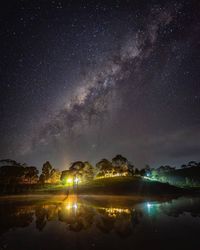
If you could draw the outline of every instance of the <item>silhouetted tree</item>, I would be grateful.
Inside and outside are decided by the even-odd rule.
[[[81,170],[84,166],[84,163],[81,161],[77,161],[73,163],[72,163],[70,168],[68,169],[75,171]]]
[[[134,168],[135,168],[133,164],[129,163],[128,164],[128,171],[131,176],[135,175],[134,174]]]
[[[161,166],[157,169],[160,174],[162,173],[171,172],[169,171],[174,171],[175,169],[175,167],[170,167],[172,166],[164,165],[166,166]]]
[[[23,181],[24,173],[24,168],[21,164],[16,162],[9,159],[7,160],[0,161],[2,162],[0,163],[7,164],[0,167],[0,181],[3,183],[8,183],[6,184],[15,183],[21,183]]]
[[[73,162],[70,167],[69,169],[71,173],[70,174],[74,179],[77,178],[82,178],[83,176],[84,167],[84,163],[81,161],[75,161],[77,162]]]
[[[49,181],[48,180],[50,176],[51,171],[53,168],[49,161],[48,161],[44,163],[42,169],[42,174],[44,175],[45,179],[45,181]]]
[[[128,160],[124,157],[121,155],[116,155],[112,160],[112,164],[114,168],[114,173],[116,174],[125,175],[123,174],[128,175],[129,170],[128,165]]]
[[[186,165],[189,167],[197,167],[198,165],[199,164],[195,161],[191,161]]]
[[[61,172],[60,180],[64,183],[65,183],[66,179],[73,175],[72,173],[73,172],[69,170],[65,170]]]
[[[88,162],[84,162],[84,164],[82,176],[84,180],[92,180],[94,176],[94,167],[87,161]]]
[[[140,172],[137,167],[135,170],[135,175],[139,175],[140,173]]]
[[[14,160],[10,159],[4,159],[0,160],[0,166],[21,166],[23,165],[19,163]]]
[[[140,173],[141,176],[145,176],[146,174],[146,170],[145,169],[141,169],[139,173]]]
[[[181,167],[183,169],[187,168],[188,166],[186,164],[182,164]]]
[[[27,179],[30,184],[32,183],[36,183],[38,180],[38,174],[39,172],[36,167],[32,166],[28,167],[29,166],[25,167],[24,171],[25,173],[25,179]]]
[[[92,165],[88,162],[77,161],[73,163],[72,163],[69,169],[70,170],[63,171],[61,175],[61,180],[66,179],[66,176],[69,176],[73,178],[73,179],[77,178],[81,178],[82,181],[91,180],[94,176],[94,169]]]
[[[112,174],[114,170],[113,167],[112,163],[108,160],[107,159],[103,159],[96,164],[96,168],[98,169],[98,173],[97,176],[105,176],[107,174]]]
[[[127,166],[128,162],[126,158],[121,155],[116,155],[112,160],[112,165],[115,167],[121,167],[125,165]]]
[[[50,182],[48,183],[54,184],[58,184],[60,182],[61,172],[59,170],[53,169],[52,169],[50,173],[50,176],[48,181]]]
[[[46,183],[45,182],[45,175],[42,173],[39,178],[39,182],[42,184]]]

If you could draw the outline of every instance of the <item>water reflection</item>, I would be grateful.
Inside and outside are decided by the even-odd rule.
[[[0,206],[0,235],[10,229],[21,228],[29,226],[33,221],[33,214],[34,216],[35,211],[32,206],[27,206],[23,207],[19,206],[13,206],[12,204],[8,204],[6,205]]]
[[[100,202],[101,206],[97,202],[87,201],[83,199],[79,199],[75,196],[72,195],[62,201],[56,202],[35,202],[32,204],[24,204],[12,202],[1,202],[0,207],[0,236],[12,229],[24,228],[33,225],[38,231],[42,232],[50,221],[56,221],[65,224],[67,231],[80,232],[92,228],[94,228],[105,234],[114,233],[120,237],[125,238],[130,236],[145,218],[152,218],[161,214],[172,217],[177,217],[186,213],[188,213],[194,217],[200,216],[200,198],[182,198],[165,202],[151,202],[149,201],[131,205],[128,201],[128,206],[124,200],[124,205],[116,206],[112,206],[104,205],[104,202]]]

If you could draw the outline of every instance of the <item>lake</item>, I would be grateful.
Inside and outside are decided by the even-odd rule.
[[[103,249],[186,249],[191,250],[196,249],[200,249],[199,236],[200,238],[200,198],[196,197],[181,197],[174,199],[163,200],[149,199],[143,200],[132,197],[108,196],[83,196],[78,198],[75,194],[67,197],[63,195],[57,196],[35,196],[26,196],[0,197],[0,249],[22,250],[37,249]]]

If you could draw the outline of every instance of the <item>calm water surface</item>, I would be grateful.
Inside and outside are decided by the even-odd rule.
[[[67,198],[64,196],[42,197],[44,196],[14,197],[0,198],[0,249],[18,249],[22,250],[37,249],[115,249],[184,249],[193,250],[200,249],[200,198],[196,197],[185,197],[164,201],[138,201],[126,197],[122,198],[118,197],[78,197],[72,195]]]

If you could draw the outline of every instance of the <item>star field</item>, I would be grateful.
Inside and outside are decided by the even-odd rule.
[[[30,163],[39,167],[48,159],[55,167],[62,169],[74,160],[88,160],[93,163],[103,158],[110,158],[119,153],[125,156],[139,168],[149,163],[152,167],[164,164],[178,165],[191,160],[199,161],[200,143],[200,70],[200,40],[200,4],[196,1],[117,1],[58,1],[12,1],[2,4],[0,19],[1,23],[0,70],[1,75],[0,92],[0,158],[10,158]]]

